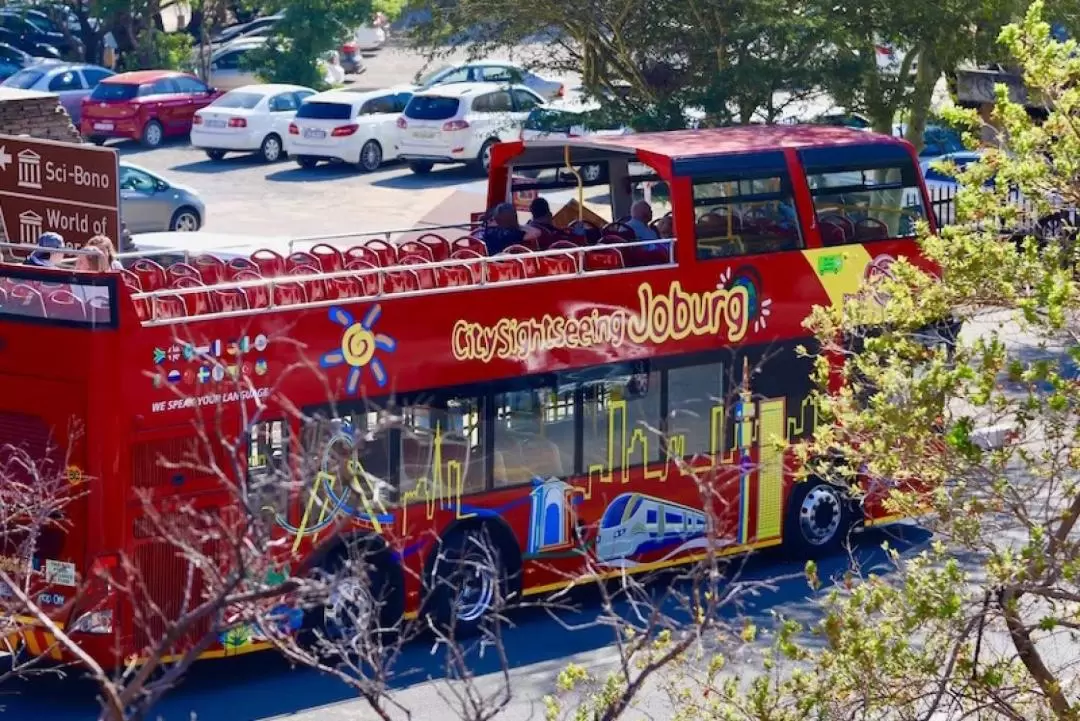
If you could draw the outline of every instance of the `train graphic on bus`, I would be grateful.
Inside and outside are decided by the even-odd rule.
[[[665,558],[703,545],[707,529],[705,513],[700,510],[674,503],[668,500],[639,493],[625,493],[616,497],[607,507],[601,519],[595,550],[597,561],[606,565],[624,566],[635,565],[633,558],[649,552],[676,546]]]

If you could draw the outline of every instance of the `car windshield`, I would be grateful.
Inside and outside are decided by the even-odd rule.
[[[220,108],[233,108],[252,109],[266,96],[256,93],[231,91],[222,96],[212,103],[212,106]]]
[[[97,85],[89,97],[93,100],[104,101],[117,101],[130,100],[136,97],[139,93],[140,86],[136,84],[102,82]]]
[[[426,86],[432,84],[453,69],[453,66],[448,65],[444,65],[434,70],[429,72],[418,79],[417,84],[421,86]]]
[[[296,114],[297,118],[317,119],[326,120],[348,120],[351,116],[352,106],[347,104],[339,103],[315,101],[303,102]]]
[[[41,79],[44,75],[43,71],[28,69],[23,69],[10,77],[2,83],[3,86],[24,89],[29,89]]]
[[[415,96],[409,101],[404,113],[407,117],[422,120],[445,120],[453,117],[458,112],[459,104],[459,99],[455,98],[436,96]]]

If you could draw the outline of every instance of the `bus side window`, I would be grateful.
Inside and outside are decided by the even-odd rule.
[[[770,172],[756,176],[696,178],[692,187],[696,219],[697,258],[701,260],[790,250],[802,248],[802,236],[792,192],[792,185],[786,172]]]
[[[436,471],[443,489],[450,488],[450,493],[456,493],[459,479],[462,493],[472,493],[485,490],[485,469],[483,448],[484,424],[479,397],[436,398],[424,399],[428,402],[410,404],[403,408],[400,449],[400,490],[402,495],[415,490],[424,479],[430,484],[436,480]],[[436,451],[440,464],[436,470]]]
[[[283,514],[288,508],[289,486],[288,445],[288,424],[282,420],[254,422],[249,429],[249,439],[247,457],[247,496],[252,507],[256,510],[267,508]]]
[[[528,483],[535,477],[545,478],[565,478],[573,473],[576,443],[574,389],[544,386],[502,392],[494,395],[494,486],[499,487]]]
[[[305,424],[303,432],[303,456],[300,463],[300,474],[304,490],[301,507],[314,509],[307,522],[315,525],[322,523],[328,510],[343,505],[358,510],[389,508],[400,500],[397,484],[393,482],[391,466],[393,445],[400,436],[393,427],[390,412],[366,408],[344,413],[319,412]]]
[[[702,364],[673,368],[667,374],[668,409],[667,436],[670,448],[674,454],[681,447],[684,456],[689,457],[719,449],[714,446],[723,443],[718,425],[724,419],[725,405],[729,400],[725,397],[723,364],[712,361]]]
[[[922,199],[918,167],[902,147],[889,145],[872,145],[853,149],[848,162],[841,163],[825,149],[817,148],[801,152],[823,245],[832,246],[915,236],[917,221],[927,218]]]
[[[655,461],[661,457],[661,437],[659,433],[661,417],[661,373],[653,371],[642,375],[625,375],[583,384],[583,450],[585,471],[594,466],[603,466],[606,471],[615,472],[621,469],[624,452],[629,452],[628,466],[636,466]]]

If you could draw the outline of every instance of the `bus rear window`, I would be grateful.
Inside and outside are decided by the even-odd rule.
[[[893,238],[914,237],[917,221],[925,218],[918,168],[905,149],[899,146],[879,145],[855,149],[863,152],[846,154],[843,158],[830,157],[818,149],[803,152],[807,178],[824,245],[831,246]]]
[[[30,277],[16,271],[0,276],[0,320],[18,320],[50,325],[98,327],[115,327],[116,323],[114,311],[116,292],[114,280],[103,277],[95,278],[94,281]]]
[[[796,249],[802,247],[802,239],[790,181],[786,174],[764,174],[758,177],[722,177],[697,179],[693,186],[693,194],[696,221],[697,257],[701,259],[721,258]]]

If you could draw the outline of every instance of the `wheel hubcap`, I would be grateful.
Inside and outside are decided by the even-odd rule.
[[[281,151],[280,143],[274,138],[268,138],[264,144],[264,157],[270,161],[276,160],[279,156]]]
[[[156,145],[161,141],[161,129],[156,125],[149,125],[146,131],[146,137],[149,144]]]
[[[381,153],[378,147],[373,143],[369,143],[364,150],[363,164],[367,169],[372,170],[376,169],[379,165],[381,161]]]
[[[187,232],[192,232],[196,231],[198,227],[198,223],[195,217],[189,213],[183,213],[177,217],[174,228],[176,231]]]
[[[495,594],[496,582],[495,571],[473,560],[465,560],[462,564],[461,574],[457,578],[460,585],[455,599],[456,619],[466,622],[472,622],[482,617],[492,606]]]
[[[809,491],[802,503],[799,510],[800,525],[804,539],[813,546],[820,546],[832,541],[839,529],[842,515],[841,510],[841,501],[837,492],[833,489],[825,485],[819,485]]]
[[[324,605],[324,619],[327,632],[342,635],[361,632],[371,627],[376,605],[368,587],[360,579],[346,578],[339,581]]]

